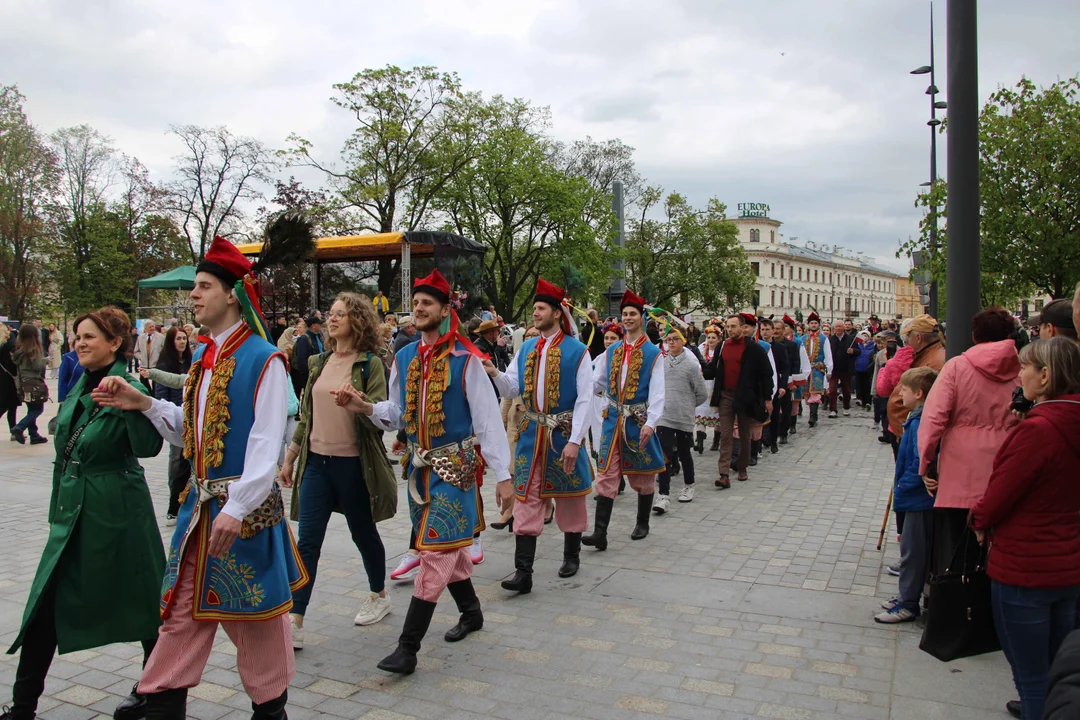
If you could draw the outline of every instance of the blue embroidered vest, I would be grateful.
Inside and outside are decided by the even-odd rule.
[[[247,443],[254,420],[257,392],[286,392],[286,388],[258,387],[272,357],[282,357],[271,344],[254,335],[242,324],[217,352],[213,374],[208,386],[201,438],[196,434],[197,394],[202,375],[201,359],[205,346],[196,351],[185,392],[185,455],[191,458],[193,479],[181,496],[182,503],[171,542],[162,590],[161,611],[163,618],[168,614],[182,562],[194,562],[194,619],[213,621],[263,621],[288,612],[292,606],[292,592],[307,583],[310,578],[301,561],[288,521],[284,517],[280,488],[275,481],[268,499],[245,519],[241,532],[223,558],[210,558],[207,554],[211,527],[224,505],[224,493],[201,502],[195,478],[204,483],[234,479],[242,474]]]
[[[816,334],[808,334],[803,336],[802,343],[805,348],[812,369],[810,375],[807,390],[808,394],[823,394],[826,389],[826,377],[824,369],[820,370],[815,366],[819,363],[824,367],[825,359],[825,343],[829,342],[826,336],[820,332]],[[816,352],[812,352],[811,345],[816,337]]]
[[[470,359],[469,353],[458,343],[446,357],[432,356],[425,397],[423,386],[423,373],[418,355],[421,343],[415,341],[397,352],[396,359],[399,376],[399,399],[408,440],[426,450],[430,450],[465,440],[474,434],[470,410],[465,393],[465,368]],[[408,450],[402,460],[403,474],[409,488],[410,514],[418,550],[451,550],[471,545],[473,535],[485,528],[481,507],[479,483],[483,476],[483,463],[476,470],[477,485],[466,491],[444,480],[430,467],[414,468],[411,455]]]
[[[525,501],[533,468],[538,466],[538,478],[540,483],[540,497],[575,497],[589,494],[592,486],[592,468],[586,451],[579,452],[574,471],[568,474],[562,467],[561,455],[570,438],[561,431],[542,426],[524,416],[519,426],[513,469],[516,494],[519,500]],[[590,362],[587,346],[576,339],[559,333],[542,349],[546,359],[544,397],[538,396],[536,379],[540,358],[536,351],[537,337],[525,341],[515,359],[523,401],[529,411],[550,414],[557,414],[573,411],[577,398],[577,372],[581,362]]]
[[[607,469],[617,442],[620,449],[623,473],[646,475],[659,473],[666,465],[658,437],[654,434],[643,449],[640,445],[640,436],[644,421],[644,413],[639,419],[621,416],[614,404],[620,403],[624,406],[639,405],[647,402],[653,368],[661,357],[661,352],[657,346],[645,339],[642,345],[632,350],[628,367],[624,365],[623,354],[627,346],[623,340],[611,345],[607,353],[608,386],[605,390],[606,405],[602,412],[603,421],[600,445],[598,452],[598,469],[602,472]],[[626,382],[622,384],[620,376],[625,367],[628,374]]]

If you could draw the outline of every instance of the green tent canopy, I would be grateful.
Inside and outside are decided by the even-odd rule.
[[[138,289],[165,289],[190,290],[194,288],[196,270],[195,266],[181,266],[165,273],[138,281]]]

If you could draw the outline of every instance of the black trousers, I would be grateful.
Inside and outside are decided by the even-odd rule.
[[[849,372],[834,372],[829,383],[827,398],[830,412],[837,412],[838,402],[838,390],[842,391],[843,401],[843,410],[850,410],[852,381],[852,374]]]
[[[26,628],[12,692],[12,710],[17,717],[32,717],[37,708],[38,702],[44,691],[47,674],[57,650],[57,638],[55,618],[56,584],[52,581],[45,590],[36,613]],[[153,638],[143,641],[144,666],[158,640],[156,634]]]
[[[191,474],[190,463],[183,455],[183,448],[170,444],[169,457],[169,475],[168,480],[170,493],[167,514],[174,516],[178,514],[180,505],[178,498],[188,484]]]
[[[663,426],[659,426],[656,431],[667,462],[665,469],[660,472],[658,480],[658,492],[663,495],[668,495],[670,491],[671,473],[677,455],[685,485],[694,485],[694,467],[692,454],[693,444],[693,432],[680,430]]]
[[[788,390],[782,398],[773,398],[773,409],[769,424],[763,433],[763,439],[767,445],[775,444],[780,438],[787,438],[792,410],[792,401],[791,394]]]
[[[16,417],[16,412],[19,406],[17,399],[13,399],[11,405],[7,406],[0,406],[0,416],[6,414],[9,431],[14,429],[17,422]]]
[[[869,406],[872,400],[871,395],[871,383],[873,371],[872,368],[864,371],[858,371],[856,374],[856,398],[865,406]]]

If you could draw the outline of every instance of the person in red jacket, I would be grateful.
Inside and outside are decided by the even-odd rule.
[[[980,540],[990,539],[987,571],[991,581],[991,598],[997,632],[1020,695],[1023,718],[1042,719],[1051,662],[1067,634],[1075,628],[1080,583],[1080,442],[1080,346],[1067,338],[1048,338],[1026,345],[1020,353],[1020,378],[1025,398],[1036,403],[997,451],[987,490],[971,512],[971,523]]]

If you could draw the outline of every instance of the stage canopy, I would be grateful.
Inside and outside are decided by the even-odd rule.
[[[318,296],[318,267],[327,263],[376,261],[386,259],[401,259],[401,285],[402,293],[401,308],[408,308],[411,289],[411,258],[450,258],[463,255],[483,256],[485,249],[483,245],[471,239],[448,232],[426,231],[410,231],[350,236],[317,238],[313,267],[313,295]],[[262,243],[237,244],[239,251],[246,255],[258,255],[262,248]],[[312,298],[312,308],[317,307],[316,297]]]
[[[165,289],[190,290],[194,288],[196,270],[195,266],[181,266],[165,273],[138,281],[138,289]]]

